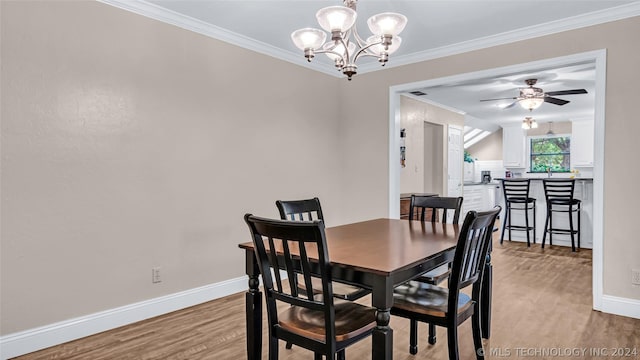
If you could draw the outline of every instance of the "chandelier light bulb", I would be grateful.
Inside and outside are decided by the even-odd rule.
[[[328,51],[324,54],[332,60],[336,61],[336,60],[340,61],[345,59],[347,54],[345,51],[345,47],[342,43],[336,44],[330,42],[323,45],[323,50]],[[357,46],[353,43],[349,43],[348,48],[348,53],[354,53]],[[334,54],[336,53],[340,54],[341,56]]]
[[[385,13],[378,14],[369,18],[367,22],[369,28],[373,34],[381,36],[395,36],[403,31],[407,23],[407,19],[404,15],[396,13],[387,12]]]
[[[295,31],[290,35],[295,45],[301,50],[316,49],[320,48],[325,41],[327,34],[321,30],[312,28],[304,28]]]
[[[316,17],[319,24],[323,29],[329,32],[335,32],[337,31],[341,33],[345,32],[353,26],[357,17],[356,11],[344,6],[330,6],[319,10],[316,14]]]

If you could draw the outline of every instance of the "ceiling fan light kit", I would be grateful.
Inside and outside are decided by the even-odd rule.
[[[536,109],[540,107],[544,101],[544,99],[539,97],[527,97],[525,98],[524,98],[518,102],[522,108],[530,110],[530,111]]]
[[[324,53],[334,61],[336,68],[344,74],[350,80],[357,72],[356,60],[364,56],[376,57],[383,67],[388,60],[389,55],[396,51],[401,43],[401,38],[397,35],[402,32],[407,23],[407,18],[401,14],[386,12],[371,16],[367,22],[369,28],[373,35],[368,37],[366,41],[361,38],[357,31],[355,24],[357,17],[356,8],[357,0],[344,0],[344,6],[332,6],[321,9],[315,14],[319,24],[324,30],[331,34],[331,41],[325,43],[327,34],[321,30],[313,28],[304,28],[295,31],[290,35],[296,47],[304,51],[305,58],[310,62],[314,57],[316,53]]]
[[[586,89],[579,89],[544,92],[542,88],[533,87],[537,83],[537,79],[528,79],[524,81],[529,87],[519,89],[519,97],[484,99],[479,101],[511,100],[515,101],[508,105],[502,108],[507,109],[512,107],[518,102],[522,108],[530,110],[530,111],[538,108],[545,102],[561,106],[569,103],[571,101],[560,99],[553,96],[564,95],[587,94]]]

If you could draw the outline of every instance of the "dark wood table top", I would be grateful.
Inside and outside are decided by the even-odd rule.
[[[327,244],[331,263],[370,273],[386,275],[411,267],[423,262],[426,257],[438,254],[455,247],[459,231],[459,225],[392,219],[377,219],[333,227],[326,229]],[[253,249],[253,244],[249,242],[238,245],[241,249]],[[294,255],[296,250],[290,249]],[[310,257],[314,256],[309,252]]]

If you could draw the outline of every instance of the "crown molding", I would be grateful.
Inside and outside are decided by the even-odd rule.
[[[357,66],[360,74],[444,57],[505,44],[600,24],[637,16],[640,16],[640,0],[632,3],[527,27],[520,29],[427,50],[402,56],[394,56],[383,68],[377,63],[367,63]],[[96,0],[103,3],[194,32],[247,49],[336,77],[344,77],[331,65],[319,62],[309,63],[298,53],[291,52],[225,29],[156,5],[143,0]]]
[[[317,62],[313,63],[309,63],[300,54],[278,48],[271,45],[194,18],[173,11],[143,0],[96,0],[96,1],[175,26],[231,44],[269,56],[336,77],[343,77],[341,73],[337,72],[334,66]]]
[[[586,27],[633,17],[640,16],[640,0],[632,3],[549,22],[523,28],[490,36],[475,39],[450,45],[401,56],[395,56],[384,66],[388,68],[395,67],[444,57],[501,45]],[[363,73],[381,70],[373,64],[363,64],[359,69],[359,73]]]

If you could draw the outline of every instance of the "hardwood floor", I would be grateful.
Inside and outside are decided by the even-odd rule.
[[[640,359],[640,320],[592,311],[591,251],[583,249],[577,253],[572,253],[570,248],[554,246],[543,249],[537,244],[528,249],[523,243],[505,241],[501,246],[495,240],[492,260],[494,265],[494,290],[491,338],[484,343],[488,358],[503,359],[531,358],[536,359],[568,358],[581,359],[604,359],[611,358]],[[99,334],[16,358],[22,360],[61,359],[95,360],[102,359],[245,359],[244,294],[236,294],[224,298]],[[447,359],[446,330],[438,327],[438,343],[432,346],[427,343],[427,329],[425,324],[419,324],[419,352],[415,357],[408,353],[408,320],[393,317],[391,323],[394,333],[394,359]],[[460,359],[475,359],[470,325],[469,320],[459,328]],[[347,349],[347,359],[371,359],[371,340],[367,339]],[[280,359],[313,359],[312,352],[297,347],[287,351],[281,342]],[[629,348],[631,352],[617,356],[613,353],[619,348]],[[266,344],[263,350],[263,359],[267,358]],[[366,303],[370,300],[366,296],[361,302]]]

